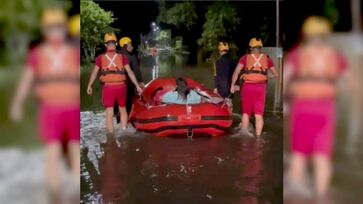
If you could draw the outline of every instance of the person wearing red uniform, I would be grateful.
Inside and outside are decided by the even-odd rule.
[[[255,118],[256,136],[259,137],[261,135],[264,123],[263,118],[265,106],[265,101],[267,81],[268,78],[267,71],[272,71],[273,77],[277,77],[278,75],[274,67],[273,62],[269,57],[261,52],[262,45],[262,41],[255,38],[250,40],[249,45],[251,49],[251,53],[245,55],[241,57],[232,77],[231,88],[230,92],[234,93],[237,88],[235,84],[240,76],[241,83],[241,96],[242,118],[242,122],[241,127],[244,132],[249,135],[253,135],[247,130],[249,123],[249,119],[253,114]]]
[[[102,90],[102,103],[106,110],[106,128],[109,133],[113,133],[113,108],[116,100],[119,106],[121,126],[122,130],[126,130],[128,121],[128,115],[126,109],[126,100],[127,92],[126,75],[127,73],[130,79],[134,84],[136,88],[138,93],[142,93],[142,88],[140,87],[138,82],[132,70],[129,65],[128,58],[124,55],[116,53],[117,39],[114,33],[106,33],[104,37],[104,41],[106,49],[106,52],[100,55],[96,59],[96,63],[94,68],[91,74],[88,85],[87,92],[90,96],[92,93],[92,86],[98,75],[100,75],[99,79],[103,85]]]
[[[44,41],[30,51],[27,57],[26,69],[21,79],[12,104],[11,111],[11,116],[13,120],[17,121],[22,118],[23,111],[22,107],[26,96],[32,86],[39,102],[38,121],[38,128],[40,137],[45,145],[46,155],[46,166],[47,182],[53,199],[52,203],[59,202],[57,198],[60,191],[61,178],[60,176],[62,148],[67,147],[70,165],[75,184],[79,186],[80,166],[80,149],[79,145],[80,137],[80,91],[79,93],[80,61],[79,52],[76,47],[67,42],[66,38],[67,30],[67,17],[63,10],[56,8],[51,8],[44,11],[42,17],[42,29],[44,37]]]
[[[302,187],[305,182],[306,166],[306,160],[311,156],[313,157],[314,171],[314,191],[317,198],[325,197],[327,193],[331,177],[331,157],[334,142],[336,121],[336,107],[337,81],[346,73],[347,63],[343,56],[337,52],[337,50],[326,42],[326,37],[331,33],[331,26],[328,20],[322,17],[317,16],[313,16],[306,19],[302,27],[302,31],[304,39],[302,43],[292,50],[287,56],[284,67],[284,91],[289,99],[288,103],[289,109],[289,129],[290,145],[292,153],[289,165],[288,175],[291,189],[297,191],[302,191],[294,193],[300,193],[304,192]]]

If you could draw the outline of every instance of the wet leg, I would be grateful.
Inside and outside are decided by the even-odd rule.
[[[262,130],[263,129],[264,121],[263,116],[261,115],[256,114],[255,116],[255,120],[256,134],[257,137],[261,136]]]
[[[315,181],[314,179],[315,192],[317,197],[325,197],[327,193],[330,184],[332,172],[331,164],[331,160],[328,156],[320,154],[318,154],[313,156],[314,172]]]
[[[113,133],[113,107],[108,107],[110,108],[106,108],[106,128],[108,133]]]
[[[119,107],[120,113],[121,127],[122,129],[126,129],[127,127],[128,120],[128,116],[127,112],[126,107]]]

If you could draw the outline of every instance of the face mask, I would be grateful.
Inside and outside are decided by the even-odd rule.
[[[64,26],[62,25],[53,25],[55,26],[51,26],[44,28],[44,32],[47,39],[51,42],[61,42],[65,39],[66,35],[66,30]]]
[[[114,41],[109,41],[105,43],[107,48],[107,50],[115,50],[117,43]]]

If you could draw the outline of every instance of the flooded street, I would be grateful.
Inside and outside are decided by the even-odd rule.
[[[173,203],[177,204],[188,203],[192,204],[215,203],[227,204],[256,203],[268,204],[282,203],[282,152],[283,148],[282,139],[282,119],[267,113],[265,127],[265,132],[260,140],[244,136],[232,129],[226,135],[216,138],[159,138],[143,133],[120,134],[116,128],[114,135],[106,135],[104,116],[100,102],[100,87],[98,87],[96,93],[91,97],[84,95],[82,99],[81,128],[81,168],[82,172],[81,183],[81,195],[82,203],[126,203],[130,204],[149,203]],[[209,88],[213,87],[212,67],[187,67],[181,59],[164,56],[159,63],[159,76],[188,76],[202,83]],[[142,61],[141,67],[145,81],[149,81],[153,72],[151,64],[152,59],[147,58]],[[240,112],[239,93],[234,98],[234,111],[236,116],[234,126],[238,125],[238,116]],[[82,88],[86,83],[82,76]],[[272,104],[271,99],[267,99],[267,104]]]
[[[167,1],[77,0],[27,1],[14,0],[1,3],[0,14],[0,204],[327,204],[363,204],[363,198],[363,9],[362,0],[341,1],[329,0],[301,1],[278,0],[218,1]]]
[[[102,127],[104,114],[100,113],[83,112],[81,121],[82,129],[82,166],[82,203],[189,203],[193,204],[208,203],[282,203],[282,146],[281,139],[277,133],[282,131],[280,126],[274,134],[266,133],[261,140],[246,137],[231,133],[227,135],[216,138],[159,138],[144,134],[122,134],[107,135]],[[268,128],[276,124],[267,124]]]

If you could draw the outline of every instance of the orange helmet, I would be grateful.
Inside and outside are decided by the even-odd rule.
[[[104,43],[106,43],[110,41],[114,41],[117,42],[117,38],[115,34],[113,33],[106,33],[104,36]]]
[[[256,38],[252,38],[249,43],[249,46],[253,48],[254,47],[263,47],[263,44],[261,39],[257,40]]]
[[[308,17],[304,22],[302,26],[302,32],[305,37],[315,36],[322,35],[326,35],[330,33],[332,29],[331,26],[330,22],[325,18],[320,16],[310,16],[312,17]]]
[[[219,42],[218,49],[219,51],[223,51],[227,50],[228,52],[229,48],[229,44],[226,42]]]
[[[41,21],[43,27],[46,27],[56,25],[66,25],[67,21],[67,18],[65,13],[62,9],[58,8],[51,8],[43,11]]]

